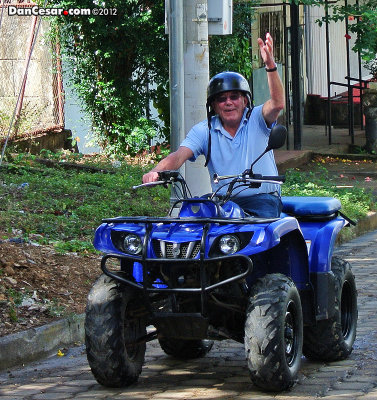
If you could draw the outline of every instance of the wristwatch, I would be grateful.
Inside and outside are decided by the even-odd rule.
[[[277,70],[277,66],[276,63],[274,68],[270,68],[270,69],[266,67],[265,68],[266,72],[273,72]]]

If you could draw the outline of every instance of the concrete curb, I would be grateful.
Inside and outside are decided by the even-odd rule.
[[[367,217],[364,218],[358,221],[357,220],[357,225],[354,227],[356,236],[360,236],[363,234],[376,229],[377,227],[377,212],[369,212],[367,216]]]
[[[64,319],[39,327],[30,329],[0,338],[0,370],[22,365],[48,356],[65,346],[69,346],[75,343],[84,341],[84,323],[85,317],[83,313],[72,318]]]
[[[279,173],[285,173],[287,169],[296,168],[302,165],[307,163],[313,159],[313,152],[307,150],[295,151],[295,157],[292,157],[292,152],[288,151],[281,150],[277,150],[274,154],[275,154],[276,163],[278,168]]]

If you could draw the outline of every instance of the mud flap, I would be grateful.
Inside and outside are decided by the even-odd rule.
[[[321,273],[311,274],[310,278],[314,288],[316,303],[315,312],[315,316],[317,321],[324,320],[330,318],[334,315],[335,309],[335,287],[334,276],[332,272]]]

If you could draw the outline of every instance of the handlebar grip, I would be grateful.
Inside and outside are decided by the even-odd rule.
[[[178,178],[179,176],[179,171],[171,170],[167,170],[163,171],[159,171],[158,174],[160,179],[163,180],[168,180],[172,179],[174,180]]]
[[[273,180],[278,181],[285,182],[286,178],[285,175],[279,175],[277,176],[261,176],[260,179],[265,180]]]

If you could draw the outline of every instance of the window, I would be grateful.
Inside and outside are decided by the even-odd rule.
[[[272,12],[265,12],[260,14],[259,21],[259,35],[263,40],[268,32],[271,34],[274,41],[274,58],[277,63],[283,63],[283,18],[282,11],[276,11]],[[262,60],[259,61],[262,68],[264,65]]]

